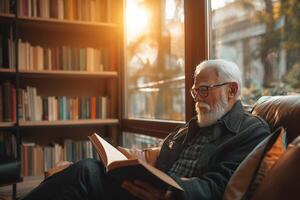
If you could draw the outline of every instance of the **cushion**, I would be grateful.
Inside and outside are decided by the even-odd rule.
[[[259,186],[253,196],[253,200],[262,200],[266,199],[279,200],[283,199],[294,200],[299,199],[300,179],[300,136],[298,136],[288,147],[287,151],[284,153],[276,163],[269,171],[265,178]]]
[[[256,146],[253,150],[243,161],[236,170],[229,181],[224,193],[223,198],[225,200],[239,200],[246,195],[250,197],[255,190],[257,186],[264,178],[267,172],[274,164],[279,158],[286,149],[285,141],[286,133],[284,128],[281,127],[276,130],[268,137]]]

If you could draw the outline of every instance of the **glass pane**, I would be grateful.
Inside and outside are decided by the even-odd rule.
[[[127,0],[126,5],[126,39],[125,52],[125,95],[126,99],[125,112],[125,118],[130,118],[185,121],[185,92],[184,69],[185,65],[184,56],[184,15],[183,0]]]
[[[141,134],[130,133],[128,132],[123,132],[122,142],[122,146],[126,148],[135,149],[141,149],[153,147],[158,147],[163,141],[163,139],[158,138],[145,135]]]
[[[211,40],[210,57],[215,58],[224,58],[236,62],[240,68],[243,76],[243,100],[245,103],[252,104],[262,95],[277,95],[294,94],[300,92],[300,22],[300,1],[268,0],[256,0],[250,1],[242,0],[211,0],[211,28],[210,32]]]

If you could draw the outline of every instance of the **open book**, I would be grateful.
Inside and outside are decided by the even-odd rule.
[[[184,191],[170,176],[158,169],[149,164],[144,161],[137,158],[132,158],[128,159],[123,153],[113,146],[107,142],[105,140],[95,133],[93,135],[89,136],[89,138],[94,146],[101,160],[106,167],[108,175],[120,182],[124,180],[133,180],[138,179],[149,183],[158,188],[166,189],[171,185],[173,188]]]

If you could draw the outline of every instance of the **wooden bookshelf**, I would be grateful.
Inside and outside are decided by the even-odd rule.
[[[5,13],[0,13],[0,19],[3,20],[1,19],[6,20],[15,20],[13,19],[17,16],[15,14]]]
[[[0,128],[10,128],[15,126],[16,122],[0,122]]]
[[[12,78],[16,75],[16,71],[17,70],[13,69],[0,68],[0,77],[7,78]]]
[[[111,23],[90,22],[84,21],[64,20],[52,19],[48,19],[32,17],[18,17],[17,20],[19,25],[19,29],[23,31],[20,32],[23,38],[32,38],[36,33],[40,34],[36,35],[37,39],[41,41],[45,40],[49,43],[57,43],[73,45],[80,45],[84,46],[91,45],[91,43],[95,43],[96,46],[109,44],[115,40],[117,36],[117,24]],[[84,39],[78,40],[78,37],[76,37],[76,34],[81,34]],[[95,38],[101,37],[106,39],[104,40],[95,40]]]
[[[100,78],[116,78],[118,77],[118,73],[116,71],[112,71],[92,72],[74,71],[70,71],[52,70],[19,70],[19,72],[20,76],[29,77],[27,76],[38,77],[73,77],[77,78],[75,77]]]
[[[5,18],[15,18],[15,14],[5,13],[0,13],[0,17]]]
[[[19,124],[21,128],[28,127],[36,127],[55,126],[65,126],[84,125],[116,125],[119,123],[118,119],[89,119],[85,120],[84,119],[80,120],[66,120],[48,121],[19,121]]]
[[[31,21],[32,23],[41,22],[44,24],[47,23],[52,24],[77,25],[88,26],[103,27],[107,27],[116,28],[118,24],[106,22],[102,22],[84,21],[74,20],[70,20],[62,19],[64,20],[50,18],[32,17],[22,16],[18,16],[18,21],[21,22],[25,22],[29,23]],[[14,17],[14,15],[12,15],[8,14],[8,16]]]
[[[13,74],[14,75],[16,71],[15,69],[14,69],[0,68],[0,73],[3,74],[7,74],[5,73],[9,74]]]
[[[104,0],[96,1],[90,0],[84,1],[96,12],[96,8],[91,7],[92,3],[107,4],[107,16],[99,20],[99,12],[89,21],[85,19],[77,20],[40,17],[43,13],[40,7],[27,7],[29,2],[33,5],[37,2],[32,0],[25,1],[16,0],[15,14],[0,14],[1,35],[8,41],[14,41],[7,48],[10,55],[3,54],[15,62],[8,62],[17,69],[0,69],[0,83],[6,84],[6,78],[15,87],[16,93],[14,103],[14,113],[20,118],[15,122],[0,122],[0,128],[7,129],[14,128],[22,141],[28,145],[31,150],[36,146],[30,144],[42,145],[57,144],[62,145],[65,139],[69,139],[75,142],[88,141],[87,135],[93,132],[99,132],[116,144],[118,140],[119,126],[119,90],[119,75],[121,51],[122,24],[120,19],[122,4],[122,0]],[[21,146],[22,153],[27,152]],[[83,15],[92,16],[91,12]],[[49,103],[54,98],[54,105]],[[69,12],[68,8],[62,12]],[[63,1],[64,6],[69,4]],[[73,9],[79,9],[75,5]],[[34,10],[35,14],[29,13]],[[48,10],[54,8],[49,6]],[[53,1],[49,1],[50,5]]]

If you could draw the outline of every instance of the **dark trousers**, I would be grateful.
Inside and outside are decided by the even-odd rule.
[[[122,189],[118,183],[106,175],[104,166],[100,161],[89,159],[77,162],[66,169],[46,179],[36,188],[20,200],[86,200],[123,199],[137,199],[129,194],[126,190]]]

